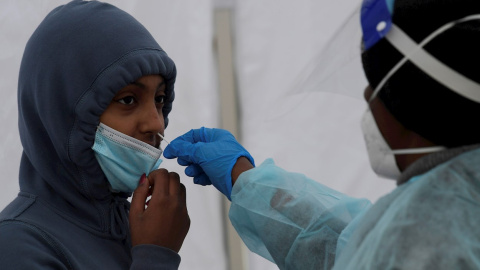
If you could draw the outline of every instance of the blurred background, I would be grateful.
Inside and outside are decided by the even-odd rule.
[[[360,119],[367,106],[361,96],[367,84],[359,63],[360,41],[359,28],[359,23],[353,15],[361,4],[361,0],[261,0],[106,0],[132,15],[148,29],[177,65],[178,75],[175,88],[176,96],[170,116],[170,123],[165,133],[167,140],[171,140],[189,130],[203,126],[229,129],[252,155],[259,166],[266,158],[273,158],[277,165],[287,170],[302,173],[315,180],[354,197],[368,198],[373,202],[394,188],[394,181],[380,179],[371,171],[360,127]],[[4,102],[0,105],[0,170],[1,174],[0,209],[4,208],[18,193],[18,170],[22,150],[17,127],[17,81],[20,62],[26,42],[45,15],[55,7],[69,1],[53,0],[0,0],[0,93]],[[228,269],[237,270],[278,269],[274,264],[248,251],[232,229],[227,217],[229,203],[212,187],[196,186],[175,161],[165,160],[163,166],[169,170],[178,172],[187,188],[187,202],[192,224],[180,253],[182,257],[181,269]]]

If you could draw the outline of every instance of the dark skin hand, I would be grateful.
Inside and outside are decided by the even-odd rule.
[[[139,185],[133,194],[129,216],[132,246],[144,244],[152,244],[168,248],[178,253],[188,232],[190,225],[190,220],[186,205],[186,190],[184,185],[180,183],[180,178],[178,174],[174,172],[169,172],[163,168],[152,172],[148,177],[142,176]],[[150,195],[152,196],[146,209],[146,200]]]

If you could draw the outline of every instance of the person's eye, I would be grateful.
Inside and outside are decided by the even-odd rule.
[[[132,96],[128,96],[117,100],[117,102],[118,102],[125,105],[131,105],[135,102],[135,98]]]
[[[155,102],[159,104],[164,104],[166,97],[165,95],[160,95],[155,97]]]

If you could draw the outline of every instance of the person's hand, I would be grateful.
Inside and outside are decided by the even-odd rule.
[[[172,141],[164,150],[164,157],[170,159],[178,157],[177,162],[181,165],[188,166],[185,170],[185,174],[194,178],[194,184],[207,185],[212,184],[230,200],[232,185],[232,169],[240,157],[246,157],[250,163],[254,166],[254,161],[248,151],[239,144],[231,133],[226,130],[220,129],[212,129],[203,127],[199,129],[193,129]]]
[[[168,248],[178,253],[188,232],[190,225],[190,220],[186,205],[186,190],[184,185],[180,183],[180,179],[178,174],[174,172],[169,172],[164,169],[152,171],[147,178],[144,174],[140,180],[139,185],[133,194],[129,216],[132,246],[143,244],[152,244]],[[147,208],[145,208],[147,197],[152,195]]]

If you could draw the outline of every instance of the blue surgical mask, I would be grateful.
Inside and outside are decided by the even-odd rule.
[[[141,174],[148,174],[158,168],[162,161],[161,156],[163,151],[148,144],[126,135],[111,128],[101,122],[96,131],[95,142],[92,148],[95,152],[95,156],[110,184],[112,192],[123,192],[130,193],[134,191],[138,185]]]

